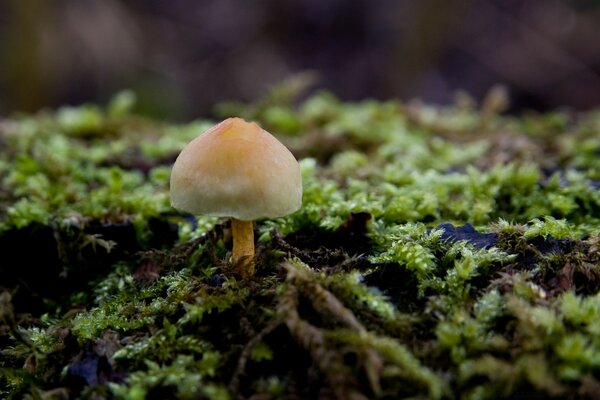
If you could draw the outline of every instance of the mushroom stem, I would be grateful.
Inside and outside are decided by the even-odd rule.
[[[254,273],[254,242],[253,221],[245,221],[232,218],[231,222],[233,241],[233,247],[232,262],[235,273],[243,277],[244,279],[252,277]]]

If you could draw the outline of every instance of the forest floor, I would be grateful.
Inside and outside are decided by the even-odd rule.
[[[230,273],[231,232],[228,220],[181,214],[169,206],[170,168],[183,146],[217,121],[172,124],[141,117],[131,111],[136,98],[126,91],[118,95],[105,107],[86,105],[0,119],[0,397],[12,399],[220,399],[600,398],[600,112],[504,115],[507,97],[496,87],[480,105],[463,94],[451,106],[369,101],[347,104],[322,91],[296,104],[293,85],[279,87],[254,105],[224,104],[217,109],[224,116],[235,115],[256,121],[287,145],[300,162],[304,192],[302,209],[286,217],[255,222],[256,276],[246,281]]]

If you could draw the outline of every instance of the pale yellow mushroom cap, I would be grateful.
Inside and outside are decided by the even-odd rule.
[[[170,194],[172,206],[180,210],[199,215],[230,217],[248,221],[263,218],[273,218],[287,215],[299,209],[302,201],[302,184],[299,164],[289,150],[274,137],[255,123],[249,123],[239,118],[229,118],[208,130],[190,142],[180,153],[172,169],[170,181]]]

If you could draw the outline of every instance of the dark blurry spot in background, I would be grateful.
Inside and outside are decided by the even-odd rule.
[[[0,2],[0,114],[88,102],[104,102],[118,90],[130,88],[138,94],[140,111],[155,116],[181,120],[210,115],[215,103],[226,100],[251,101],[261,96],[270,86],[298,72],[309,70],[316,71],[319,78],[315,87],[327,89],[346,100],[398,98],[404,100],[417,98],[436,103],[449,103],[460,88],[480,99],[497,82],[508,87],[513,112],[529,109],[541,111],[566,107],[580,111],[600,105],[600,0],[498,0],[494,1],[454,0],[293,0],[230,0],[208,1],[176,0],[4,0]]]

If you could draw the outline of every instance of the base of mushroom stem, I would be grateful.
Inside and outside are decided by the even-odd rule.
[[[255,268],[254,258],[250,256],[245,256],[233,262],[233,273],[245,279],[251,278],[254,274]]]

